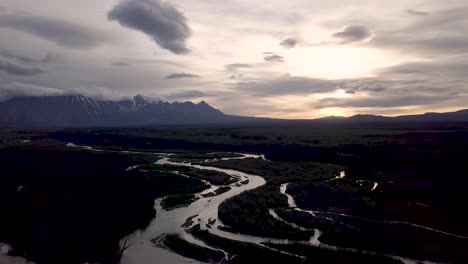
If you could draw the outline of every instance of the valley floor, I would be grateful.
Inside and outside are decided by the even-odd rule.
[[[101,263],[141,263],[133,256],[143,252],[152,252],[178,262],[190,257],[205,262],[251,263],[268,260],[272,263],[305,262],[319,259],[321,263],[349,263],[350,259],[360,263],[387,263],[427,261],[446,263],[468,263],[468,215],[463,209],[468,197],[465,191],[468,159],[468,133],[465,125],[445,125],[414,128],[402,127],[319,127],[295,127],[288,130],[281,127],[246,127],[142,129],[114,129],[37,131],[2,130],[0,134],[0,200],[7,201],[2,208],[5,216],[0,219],[0,240],[11,246],[10,255],[21,256],[39,264],[96,262]],[[137,250],[140,243],[146,248],[142,251]]]

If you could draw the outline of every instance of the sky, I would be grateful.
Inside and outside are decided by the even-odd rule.
[[[357,114],[375,114],[392,116],[428,112],[443,112],[468,108],[468,0],[394,0],[390,2],[381,0],[272,0],[268,1],[252,0],[79,0],[0,0],[0,101],[19,96],[37,96],[75,93],[111,100],[142,94],[170,101],[205,101],[226,113],[240,115],[300,119],[328,116],[349,116]]]

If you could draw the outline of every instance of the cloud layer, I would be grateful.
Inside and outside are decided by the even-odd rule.
[[[96,31],[74,23],[62,20],[24,14],[6,14],[4,15],[0,15],[0,27],[9,28],[31,34],[40,38],[54,42],[59,45],[67,48],[82,49],[88,49],[96,46],[105,41],[105,37],[100,33]]]
[[[52,96],[57,96],[65,94],[63,91],[58,89],[52,88],[48,88],[29,84],[17,83],[10,83],[8,84],[0,86],[0,101],[4,101],[8,100],[12,98],[21,97],[31,97]]]
[[[32,66],[22,65],[13,61],[5,60],[7,59],[0,58],[0,71],[2,71],[8,74],[27,76],[35,75],[43,73],[45,71],[40,67],[36,66]]]
[[[52,55],[48,54],[41,59],[30,57],[26,55],[21,55],[6,49],[0,49],[0,71],[11,75],[28,76],[32,76],[40,74],[45,72],[44,65],[48,64],[53,60]]]
[[[75,1],[41,0],[41,4],[32,4],[34,0],[0,1],[4,7],[0,14],[0,86],[11,95],[51,93],[47,87],[56,87],[67,93],[79,93],[112,98],[119,95],[149,94],[174,100],[204,100],[230,114],[296,118],[309,118],[330,115],[351,115],[359,113],[408,114],[430,111],[449,111],[468,107],[468,39],[465,34],[468,23],[468,3],[462,0],[413,2],[402,0],[394,0],[391,5],[382,0],[336,1],[300,0],[291,1],[271,0],[267,6],[259,0],[211,1],[176,0],[121,0],[105,1],[85,0]],[[47,88],[44,93],[39,91],[42,86]]]
[[[185,54],[189,52],[186,41],[191,35],[191,30],[187,23],[186,17],[177,9],[169,3],[156,0],[123,0],[112,9],[108,14],[108,18],[113,21],[117,21],[123,26],[143,32],[152,38],[159,46],[176,54]]]

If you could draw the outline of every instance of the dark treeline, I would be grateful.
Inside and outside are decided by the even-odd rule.
[[[0,201],[2,201],[2,215],[0,219],[0,241],[6,242],[12,246],[14,250],[11,254],[22,256],[39,264],[53,264],[95,262],[106,264],[117,263],[119,259],[119,241],[125,236],[139,229],[145,228],[155,216],[154,198],[175,193],[195,193],[207,187],[198,180],[160,172],[150,172],[144,173],[136,171],[126,172],[127,167],[137,164],[154,162],[157,157],[144,155],[135,157],[112,153],[99,153],[65,149],[32,148],[0,148]]]
[[[139,149],[151,151],[152,150],[171,150],[179,151],[188,150],[206,152],[215,151],[238,152],[248,152],[265,154],[270,160],[299,161],[325,161],[334,159],[336,155],[337,149],[318,146],[316,147],[297,145],[282,144],[269,142],[260,144],[243,144],[215,143],[197,142],[185,140],[134,136],[123,135],[112,133],[105,133],[101,134],[77,132],[55,132],[50,134],[51,137],[57,140],[85,145],[98,146],[115,149]]]

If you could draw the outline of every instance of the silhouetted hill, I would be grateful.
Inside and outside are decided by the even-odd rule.
[[[116,101],[102,100],[98,100],[81,95],[70,95],[68,96],[30,97],[14,98],[5,102],[0,102],[0,122],[18,125],[23,125],[46,126],[50,125],[59,126],[99,126],[153,124],[203,124],[227,122],[228,116],[204,102],[197,104],[190,102],[179,103],[177,102],[171,103],[139,95],[136,96],[131,99]]]
[[[4,102],[0,102],[0,123],[18,126],[119,126],[170,125],[233,124],[274,124],[283,123],[287,124],[300,123],[372,123],[399,122],[468,122],[468,110],[461,110],[456,112],[442,113],[428,113],[420,115],[411,115],[392,117],[373,115],[357,115],[350,117],[333,116],[308,120],[291,120],[248,117],[227,115],[203,101],[197,104],[190,102],[176,102],[170,103],[157,99],[139,95],[129,99],[116,101],[95,99],[81,95],[68,95],[64,96],[30,97],[22,97],[14,98]]]

